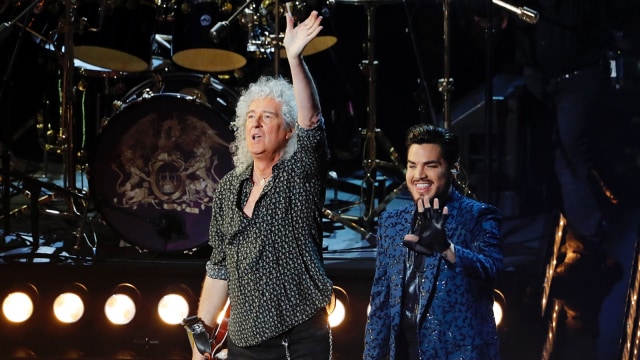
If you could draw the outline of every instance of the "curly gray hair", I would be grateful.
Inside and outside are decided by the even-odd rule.
[[[283,78],[276,78],[269,76],[263,76],[244,90],[237,102],[235,120],[232,124],[235,132],[235,141],[230,145],[230,149],[233,159],[236,173],[240,173],[253,163],[253,159],[248,149],[245,135],[246,129],[247,114],[251,102],[257,99],[271,98],[277,100],[282,106],[282,115],[286,130],[293,130],[292,135],[289,139],[283,151],[281,159],[288,159],[294,152],[297,145],[297,135],[296,131],[297,115],[297,109],[292,84]]]

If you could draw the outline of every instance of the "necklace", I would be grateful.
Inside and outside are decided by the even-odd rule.
[[[266,185],[266,183],[270,180],[271,176],[267,176],[269,177],[264,177],[262,178],[258,181],[253,181],[254,184],[257,183],[262,187]]]

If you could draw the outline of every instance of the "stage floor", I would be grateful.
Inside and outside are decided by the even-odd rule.
[[[125,226],[116,231],[106,222],[88,194],[89,184],[83,172],[76,172],[75,185],[77,190],[69,190],[64,183],[65,169],[60,163],[51,163],[46,166],[17,161],[15,165],[20,171],[28,171],[29,177],[17,176],[12,179],[9,223],[9,231],[5,231],[6,217],[2,221],[4,240],[0,245],[0,271],[13,278],[54,276],[56,269],[49,273],[33,270],[39,264],[82,266],[95,265],[94,269],[116,266],[121,272],[138,272],[138,277],[153,276],[152,272],[188,268],[185,274],[194,288],[198,286],[209,250],[205,239],[194,241],[189,249],[172,252],[157,252],[146,250]],[[502,229],[504,244],[505,267],[496,286],[506,299],[505,322],[499,329],[504,360],[542,359],[546,347],[553,347],[557,359],[582,359],[576,349],[585,349],[584,341],[593,341],[562,325],[554,324],[555,340],[549,345],[548,331],[552,326],[554,298],[549,299],[549,305],[543,309],[541,305],[545,268],[552,257],[551,247],[559,219],[558,211],[546,211],[541,213],[505,218]],[[361,357],[368,293],[375,265],[375,223],[363,222],[364,214],[404,205],[412,201],[397,176],[380,176],[375,209],[367,209],[362,202],[362,181],[357,170],[353,176],[332,178],[326,193],[323,248],[327,271],[336,284],[350,292],[351,306],[358,309],[347,330],[336,330],[336,359],[355,359]],[[625,337],[625,310],[628,305],[628,287],[633,272],[635,248],[640,228],[640,203],[634,200],[621,203],[608,247],[611,255],[624,267],[624,277],[615,283],[603,300],[597,349],[602,360],[618,358],[621,340]],[[195,221],[195,226],[208,227],[208,218],[201,216]],[[148,352],[141,352],[138,358],[144,358]],[[566,355],[572,351],[579,355]],[[557,317],[563,319],[562,311]]]

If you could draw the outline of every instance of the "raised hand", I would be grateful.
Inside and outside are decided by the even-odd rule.
[[[294,21],[293,17],[290,13],[286,12],[286,21],[287,23],[283,44],[286,50],[287,57],[299,57],[308,43],[319,34],[323,27],[320,24],[322,20],[322,16],[319,16],[317,11],[313,10],[309,16],[309,17],[294,27]]]
[[[444,228],[445,223],[448,216],[448,210],[446,206],[440,210],[438,198],[434,199],[433,209],[430,205],[429,200],[420,198],[417,202],[417,207],[412,220],[412,233],[404,236],[403,245],[413,250],[424,254],[441,253],[447,250],[451,245],[447,238]]]

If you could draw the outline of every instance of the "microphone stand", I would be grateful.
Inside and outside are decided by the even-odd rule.
[[[247,0],[244,4],[239,7],[237,11],[230,16],[227,20],[218,22],[210,31],[209,34],[212,40],[217,43],[225,36],[228,30],[231,21],[235,20],[240,14],[243,10],[253,3],[253,0]]]

